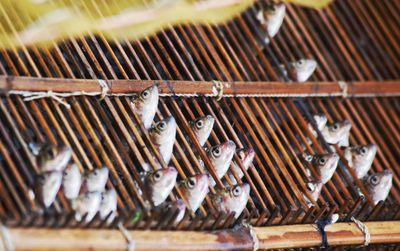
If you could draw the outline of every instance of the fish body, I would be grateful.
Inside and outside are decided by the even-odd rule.
[[[273,4],[269,6],[264,10],[260,10],[257,15],[257,19],[259,20],[261,24],[266,26],[267,32],[270,38],[274,37],[277,34],[279,30],[282,25],[285,15],[286,11],[286,6],[282,3],[278,4]]]
[[[189,123],[200,145],[201,146],[205,146],[204,145],[208,138],[212,130],[214,123],[215,119],[210,115],[206,115],[208,116],[200,117],[190,122]]]
[[[358,179],[361,179],[366,176],[371,167],[373,161],[375,157],[377,150],[377,146],[374,144],[370,144],[366,145],[363,145],[350,147],[346,147],[343,152],[345,158],[348,162],[349,167],[353,169]]]
[[[177,170],[173,167],[167,167],[169,168],[164,168],[151,172],[147,173],[144,179],[144,183],[146,191],[145,191],[155,206],[159,205],[166,200],[169,194],[172,190],[176,183],[177,174]]]
[[[313,117],[315,123],[319,131],[322,131],[324,127],[325,127],[327,123],[327,119],[326,115],[325,115],[321,113],[317,113],[319,114],[314,114]],[[314,129],[313,125],[310,123],[308,123],[308,127],[311,132],[315,138],[316,137],[318,136],[318,135],[316,131]]]
[[[170,116],[156,123],[149,131],[150,137],[152,141],[157,147],[164,161],[168,164],[171,158],[173,150],[173,146],[175,141],[176,131],[177,126],[174,117]]]
[[[149,129],[156,113],[159,99],[158,87],[155,83],[155,85],[149,87],[145,89],[136,96],[135,97],[131,99],[131,106],[135,112],[139,115],[143,124],[146,129]]]
[[[99,210],[101,202],[101,192],[89,192],[82,194],[72,201],[71,206],[72,208],[75,212],[75,217],[76,221],[81,221],[83,216],[87,213],[85,220],[86,222],[90,222],[94,217]]]
[[[325,154],[320,154],[314,155],[311,161],[311,163],[317,170],[320,176],[320,183],[325,184],[330,180],[334,173],[338,165],[339,159],[339,155],[335,153],[329,153]]]
[[[219,211],[224,213],[229,214],[233,212],[235,213],[234,218],[238,218],[246,206],[249,196],[250,190],[250,186],[246,182],[241,185],[237,185],[227,188],[223,190],[219,190],[216,194],[212,196],[212,202],[215,208]]]
[[[378,204],[381,201],[385,201],[388,196],[389,193],[392,186],[393,173],[389,170],[384,171],[372,174],[367,178],[365,182],[366,188],[370,195],[374,205]]]
[[[307,189],[308,189],[312,198],[316,203],[320,195],[322,190],[323,184],[322,182],[310,182],[306,184]],[[309,207],[313,206],[313,204],[303,193],[303,196]]]
[[[87,192],[100,192],[104,191],[106,183],[107,183],[109,174],[109,171],[107,167],[101,167],[103,168],[98,168],[92,171],[85,174],[84,183]]]
[[[82,182],[82,176],[78,167],[76,164],[72,164],[67,166],[63,173],[63,182],[62,180],[64,194],[67,199],[74,199],[78,197]]]
[[[179,188],[182,193],[183,198],[187,201],[189,207],[194,213],[198,209],[203,201],[209,190],[208,188],[209,182],[209,178],[207,174],[198,174],[193,176],[192,176],[183,181],[179,183]]]
[[[99,209],[100,218],[103,220],[109,215],[110,215],[108,219],[107,220],[108,223],[112,222],[115,217],[116,217],[117,211],[117,194],[115,190],[116,189],[110,189],[101,193],[101,201]]]
[[[352,126],[350,121],[348,120],[342,120],[344,121],[334,123],[334,124],[330,125],[326,125],[321,132],[326,142],[330,144],[338,144],[339,147],[348,147],[349,145],[349,139],[351,126]]]
[[[245,170],[248,170],[255,156],[255,152],[253,148],[241,148],[236,151],[237,155],[238,155],[243,167],[244,167]],[[233,162],[233,167],[235,172],[239,178],[240,180],[244,175],[244,173],[236,162]],[[229,175],[233,185],[236,185],[237,183],[235,178],[233,174],[231,172]]]
[[[38,178],[38,185],[37,190],[38,188],[39,198],[40,200],[46,208],[50,207],[55,200],[57,194],[60,189],[62,183],[63,175],[61,171],[52,171],[50,172],[46,172],[41,174]]]
[[[41,171],[42,172],[59,171],[63,171],[66,166],[70,160],[72,155],[72,149],[67,146],[63,145],[45,144],[38,152],[37,163]]]
[[[236,149],[236,146],[234,142],[229,140],[229,141],[223,143],[212,147],[208,150],[208,155],[216,173],[219,179],[221,179],[226,173],[229,168],[230,165],[234,154]],[[212,177],[210,177],[210,182],[213,187],[216,183]]]
[[[317,66],[317,62],[313,59],[299,59],[301,60],[291,62],[289,63],[289,67],[287,71],[287,72],[289,79],[295,82],[305,82],[312,75],[315,70]]]

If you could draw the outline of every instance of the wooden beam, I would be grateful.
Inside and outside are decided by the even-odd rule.
[[[94,229],[90,230],[76,229],[39,229],[31,228],[27,229],[17,228],[7,229],[11,240],[16,250],[59,250],[63,249],[84,250],[98,249],[103,250],[126,250],[127,241],[119,230],[106,230]],[[229,230],[207,231],[128,231],[135,243],[135,250],[230,250],[235,249],[252,250],[253,246],[252,238],[247,228],[241,227]],[[321,242],[320,235],[313,224],[260,227],[253,227],[254,232],[258,239],[260,249],[275,249],[309,247],[319,246]],[[364,241],[364,235],[354,223],[337,223],[326,227],[327,236],[329,245],[361,245]],[[365,222],[371,236],[370,244],[389,243],[400,243],[400,221],[389,221],[385,222]]]
[[[271,82],[240,82],[223,82],[223,93],[229,95],[237,95],[241,94],[248,95],[255,95],[259,94],[266,95],[285,95],[302,96],[306,95],[327,96],[338,96],[342,95],[342,90],[340,86],[337,82],[307,82],[303,83]],[[87,79],[66,79],[44,78],[18,77],[12,77],[0,76],[0,93],[6,94],[10,91],[31,91],[38,92],[51,90],[55,92],[77,92],[81,91],[90,92],[100,92],[101,88],[97,80]],[[202,95],[209,94],[213,94],[213,89],[214,83],[211,81],[175,81],[153,80],[107,80],[107,83],[110,88],[110,93],[116,94],[123,93],[131,93],[141,91],[146,87],[155,83],[159,83],[159,89],[161,94],[198,94]],[[379,81],[347,82],[347,94],[350,96],[355,96],[374,95],[378,96],[383,95],[400,96],[400,81],[392,80],[394,81]]]

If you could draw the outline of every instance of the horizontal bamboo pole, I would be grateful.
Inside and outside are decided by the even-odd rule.
[[[342,89],[337,82],[307,82],[303,83],[271,82],[240,82],[224,82],[223,94],[231,95],[244,94],[253,95],[258,94],[269,95],[312,95],[323,96],[342,95]],[[44,78],[20,77],[12,77],[0,76],[0,93],[4,94],[10,91],[32,91],[36,92],[52,90],[54,92],[75,92],[79,91],[92,92],[100,92],[101,88],[97,80],[87,79],[66,79]],[[154,83],[159,83],[159,88],[161,94],[169,94],[173,93],[180,94],[213,94],[213,81],[174,81],[152,80],[107,80],[107,83],[110,88],[110,93],[116,94],[137,92]],[[373,81],[347,82],[347,89],[346,93],[350,96],[378,95],[396,95],[400,96],[400,81],[392,80],[394,81]]]
[[[7,230],[11,240],[16,250],[59,250],[63,249],[76,250],[126,250],[127,244],[126,240],[121,231],[112,230],[52,229],[31,229],[12,228]],[[234,249],[247,250],[253,250],[253,239],[248,228],[242,227],[230,230],[206,231],[129,231],[135,246],[135,250],[230,250]],[[321,242],[320,235],[314,224],[260,227],[252,228],[259,241],[259,249],[267,249],[295,248],[319,246]],[[337,223],[326,227],[328,242],[330,246],[343,245],[359,245],[364,243],[364,236],[354,223]],[[371,244],[388,243],[400,243],[400,221],[389,221],[385,222],[365,222],[371,235]]]

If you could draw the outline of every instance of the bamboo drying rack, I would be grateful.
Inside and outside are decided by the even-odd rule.
[[[258,3],[234,20],[218,26],[208,25],[201,26],[181,25],[164,30],[152,37],[139,41],[108,41],[101,35],[69,39],[50,48],[23,47],[19,49],[0,50],[0,199],[0,217],[15,238],[38,235],[44,231],[52,234],[55,229],[65,228],[66,233],[74,234],[99,228],[117,228],[117,223],[122,222],[125,227],[137,231],[149,229],[158,230],[212,231],[231,227],[245,221],[262,231],[283,225],[306,224],[338,212],[346,222],[353,216],[369,224],[373,221],[400,221],[400,145],[399,95],[400,55],[398,25],[400,5],[397,1],[336,1],[322,11],[311,10],[288,5],[286,18],[280,32],[268,45],[263,43],[265,33],[254,18]],[[231,215],[215,214],[208,196],[197,215],[186,214],[183,220],[174,228],[171,224],[175,212],[149,216],[145,211],[133,222],[132,215],[143,207],[143,199],[132,185],[133,180],[138,180],[137,165],[158,155],[143,128],[137,127],[139,121],[129,106],[129,97],[107,97],[101,102],[97,97],[77,96],[64,98],[72,107],[67,109],[51,99],[41,99],[25,102],[21,95],[7,95],[10,91],[101,92],[97,79],[105,80],[110,88],[109,94],[136,92],[155,82],[159,83],[161,93],[167,96],[161,98],[156,120],[172,113],[179,125],[172,164],[177,168],[181,179],[201,170],[192,149],[201,151],[200,146],[193,142],[194,136],[186,121],[208,113],[217,119],[207,146],[231,139],[239,146],[256,147],[257,155],[252,167],[245,173],[244,180],[250,184],[252,196],[243,214],[236,221]],[[75,221],[69,205],[61,194],[52,211],[44,215],[38,214],[36,202],[30,200],[29,191],[38,169],[26,144],[33,140],[71,145],[74,151],[73,160],[82,170],[100,167],[105,164],[110,168],[112,181],[107,185],[115,187],[119,194],[118,205],[120,214],[114,222],[107,224],[97,217],[89,223]],[[350,140],[351,145],[373,143],[380,147],[371,171],[375,172],[390,168],[395,174],[393,187],[388,199],[374,207],[358,196],[356,188],[342,173],[348,167],[339,148],[342,163],[330,182],[323,189],[321,197],[314,207],[308,208],[301,194],[306,193],[304,164],[298,154],[305,144],[309,153],[330,151],[325,142],[312,137],[307,128],[307,122],[315,112],[325,112],[330,122],[348,119],[353,123]],[[302,84],[286,82],[277,65],[303,57],[314,57],[320,64],[309,82]],[[221,101],[215,101],[212,80],[222,81],[224,97]],[[117,247],[124,248],[121,234],[115,230],[101,230],[116,236]],[[344,244],[361,244],[363,235],[357,231],[357,238]],[[321,241],[314,230],[315,242],[310,242],[309,246],[317,245]],[[337,229],[348,225],[339,223],[328,228]],[[357,181],[356,186],[365,192],[363,184]],[[398,228],[392,232],[398,241]],[[312,138],[312,146],[307,144],[307,137]],[[338,83],[344,80],[346,90]]]

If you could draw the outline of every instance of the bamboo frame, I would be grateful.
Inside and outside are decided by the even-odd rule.
[[[243,81],[227,82],[223,82],[223,94],[228,95],[256,95],[265,96],[269,95],[314,96],[336,96],[340,95],[355,96],[400,96],[400,81],[394,80],[389,80],[385,81],[357,81],[345,83],[348,86],[345,94],[337,82],[331,82],[327,81],[319,82],[294,83],[282,82],[249,82]],[[12,77],[0,76],[0,93],[6,93],[10,91],[24,91],[41,92],[50,90],[54,92],[101,92],[102,90],[97,80],[87,79],[68,79],[46,78],[20,77]],[[155,83],[159,84],[159,90],[161,94],[215,95],[213,91],[214,83],[211,81],[183,81],[179,80],[175,81],[165,80],[106,80],[110,94],[117,94],[138,92]]]
[[[63,249],[84,250],[126,250],[127,242],[121,231],[115,230],[92,230],[70,229],[30,229],[12,228],[8,229],[10,240],[14,246],[15,250],[59,250]],[[235,229],[212,231],[128,231],[134,243],[134,250],[230,250],[234,249],[253,250],[253,240],[249,230],[243,226]],[[253,227],[253,231],[259,242],[259,249],[273,249],[315,247],[320,245],[321,241],[320,233],[316,230],[316,226],[312,224],[304,224],[302,225],[295,225],[264,227]],[[364,235],[354,223],[336,223],[325,228],[330,246],[353,245],[360,245],[364,243]],[[366,222],[371,238],[370,244],[388,243],[400,243],[400,221],[389,221],[387,222]]]

